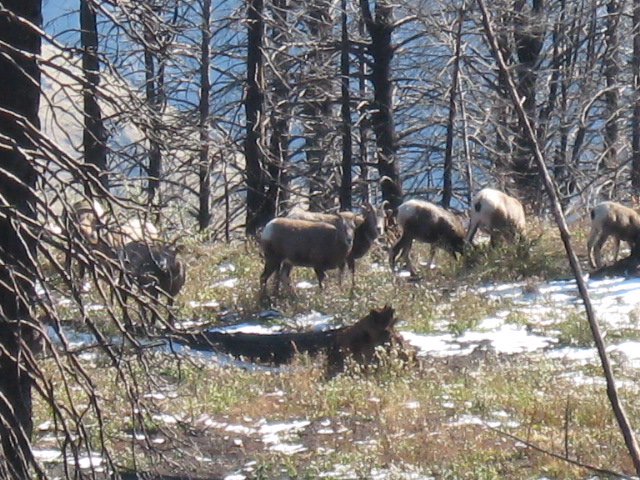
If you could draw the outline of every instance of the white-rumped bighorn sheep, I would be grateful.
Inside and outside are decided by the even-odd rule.
[[[116,258],[120,249],[128,243],[139,241],[148,243],[157,241],[159,237],[158,229],[151,223],[134,217],[121,222],[107,214],[98,201],[91,201],[84,199],[74,203],[67,214],[65,227],[69,234],[72,245],[83,244],[87,250],[83,252],[82,248],[71,247],[67,249],[65,263],[67,273],[71,271],[72,260],[75,255],[79,260],[78,280],[82,281],[89,263],[88,257],[90,250],[98,251],[108,258]]]
[[[126,307],[126,303],[132,290],[132,285],[145,292],[157,302],[161,294],[167,297],[167,305],[172,307],[175,297],[184,285],[186,278],[186,272],[184,264],[178,256],[180,248],[165,244],[157,243],[148,243],[144,241],[134,241],[124,244],[120,254],[123,265],[119,287],[121,294],[125,320],[130,323]],[[153,315],[151,320],[155,323],[157,312],[152,304]],[[133,285],[124,279],[131,278]]]
[[[395,264],[399,254],[404,261],[412,276],[416,276],[416,272],[410,260],[410,253],[414,239],[431,245],[429,267],[433,261],[436,247],[444,249],[456,258],[458,254],[463,254],[464,238],[464,227],[459,216],[435,204],[420,199],[412,199],[404,202],[398,207],[397,216],[397,223],[402,233],[391,249],[389,258],[392,272],[395,268]]]
[[[336,217],[341,217],[346,220],[354,222],[355,228],[352,247],[346,259],[347,265],[351,273],[352,281],[352,288],[355,284],[355,261],[365,256],[369,251],[379,235],[378,220],[378,216],[374,206],[367,202],[363,205],[361,214],[356,214],[352,212],[340,212],[337,214],[330,214],[307,211],[295,206],[287,215],[287,218],[295,218],[310,221],[324,222],[336,225],[340,220]],[[282,277],[288,277],[290,272],[290,265],[285,265]]]
[[[495,189],[485,188],[476,194],[471,207],[469,227],[465,239],[465,243],[471,244],[478,228],[491,236],[491,245],[495,246],[499,239],[513,240],[524,234],[525,226],[525,215],[523,206],[519,200]]]
[[[613,237],[614,245],[614,262],[618,258],[620,240],[628,242],[633,252],[637,249],[640,238],[640,215],[635,210],[612,201],[605,201],[592,208],[590,213],[591,219],[591,231],[588,240],[587,246],[589,263],[592,268],[598,268],[602,267],[602,255],[601,250],[604,244],[609,237]]]
[[[355,226],[354,221],[344,216],[335,215],[335,219],[330,223],[282,217],[276,218],[267,223],[262,233],[260,242],[265,260],[265,266],[260,278],[261,292],[266,293],[266,283],[274,272],[278,273],[276,282],[276,292],[278,291],[281,278],[291,268],[284,265],[310,267],[314,269],[321,289],[326,270],[337,268],[343,270],[348,255],[352,248]]]

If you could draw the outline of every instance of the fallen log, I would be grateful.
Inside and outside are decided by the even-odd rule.
[[[369,314],[352,325],[323,331],[294,332],[274,334],[225,333],[219,331],[175,332],[167,336],[171,339],[197,349],[220,352],[244,359],[276,365],[290,362],[297,353],[306,353],[312,355],[326,352],[328,361],[327,370],[331,376],[344,370],[347,357],[363,365],[368,365],[377,361],[377,350],[380,346],[388,351],[395,348],[409,352],[402,339],[395,329],[396,320],[394,308],[387,306],[372,309]],[[412,353],[407,353],[404,358],[413,359]]]
[[[602,267],[590,273],[589,279],[601,279],[611,277],[623,277],[627,278],[640,276],[640,257],[632,255],[621,259],[610,265]]]

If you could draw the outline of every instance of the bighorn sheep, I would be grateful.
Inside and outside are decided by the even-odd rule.
[[[355,228],[352,247],[346,259],[347,265],[351,273],[353,287],[355,284],[355,261],[365,256],[368,252],[379,235],[378,222],[378,216],[375,209],[368,201],[363,207],[361,216],[350,212],[341,212],[336,215],[354,223]],[[295,218],[310,221],[315,221],[335,224],[340,221],[335,215],[307,211],[295,206],[287,215],[287,218]],[[290,265],[284,267],[283,277],[289,275]]]
[[[125,320],[129,321],[126,304],[131,290],[124,281],[127,273],[133,279],[136,286],[143,290],[157,301],[161,293],[168,298],[167,305],[172,306],[176,295],[181,291],[186,279],[186,273],[184,264],[178,256],[181,249],[164,244],[157,243],[149,244],[144,241],[133,241],[124,245],[120,254],[123,264],[123,270],[121,274],[120,288]],[[152,319],[155,323],[157,314],[155,310]]]
[[[471,244],[478,228],[487,233],[491,236],[491,244],[495,246],[499,238],[504,238],[512,240],[518,235],[523,235],[525,228],[525,216],[524,209],[520,201],[500,191],[488,188],[479,191],[473,200],[469,226],[465,239],[465,243]]]
[[[432,263],[435,253],[436,246],[443,248],[455,257],[463,252],[464,227],[459,216],[441,207],[427,201],[416,199],[411,199],[403,203],[398,207],[397,216],[397,221],[402,233],[391,249],[389,260],[393,272],[398,254],[405,262],[412,276],[417,276],[409,256],[414,239],[431,244],[429,267]]]
[[[598,204],[590,211],[591,221],[591,231],[588,240],[587,246],[589,263],[592,268],[598,268],[602,267],[602,260],[601,249],[610,235],[614,240],[614,261],[618,258],[620,240],[630,243],[632,251],[637,249],[640,238],[640,215],[633,209],[611,201],[607,201]]]
[[[99,251],[108,257],[115,258],[119,251],[126,243],[139,241],[152,242],[159,240],[159,230],[150,222],[141,220],[137,218],[131,218],[120,224],[116,219],[109,217],[99,202],[95,201],[90,202],[85,199],[73,204],[66,217],[66,228],[70,235],[80,242],[85,243],[88,248]],[[86,259],[79,262],[78,278],[81,282],[83,278],[88,265]],[[71,272],[71,267],[73,254],[72,250],[67,250],[65,264],[67,272]]]
[[[312,267],[316,274],[321,289],[326,270],[337,268],[343,270],[348,255],[352,248],[355,226],[354,221],[344,216],[338,216],[334,224],[281,217],[271,220],[265,227],[261,236],[261,246],[265,259],[265,267],[260,279],[262,293],[266,292],[266,284],[271,275],[275,272],[280,272],[283,265]],[[280,275],[277,276],[276,291],[279,289]],[[285,266],[282,274],[287,271]]]

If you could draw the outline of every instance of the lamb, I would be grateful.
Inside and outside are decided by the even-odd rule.
[[[338,217],[355,222],[355,228],[352,248],[347,257],[346,262],[351,273],[352,281],[352,287],[355,287],[355,261],[365,256],[368,252],[379,235],[378,224],[378,217],[375,208],[368,202],[363,205],[362,215],[357,215],[351,212],[341,212],[336,215],[306,211],[298,207],[293,208],[287,215],[287,218],[294,218],[312,221],[317,221],[334,224],[341,221]],[[290,266],[284,266],[283,277],[289,277]]]
[[[121,279],[119,283],[119,290],[121,294],[125,320],[130,325],[126,304],[132,288],[124,281],[128,274],[135,285],[157,301],[161,294],[167,297],[167,305],[172,306],[175,298],[185,284],[186,278],[186,272],[184,264],[178,255],[182,248],[175,248],[167,244],[155,243],[149,244],[144,241],[132,241],[124,245],[120,253],[122,264]],[[154,324],[158,313],[154,312],[152,320]]]
[[[323,287],[322,282],[325,277],[325,271],[330,269],[339,268],[343,270],[348,255],[352,248],[355,226],[354,221],[346,217],[340,216],[334,224],[281,217],[271,220],[265,227],[262,233],[260,242],[265,258],[265,265],[264,270],[260,278],[261,292],[266,293],[266,283],[274,272],[280,272],[283,265],[313,267],[321,290]],[[276,286],[276,293],[278,290],[282,274],[278,275]],[[282,272],[288,271],[284,268]]]
[[[488,188],[479,191],[473,201],[468,230],[465,239],[465,244],[471,244],[478,228],[487,233],[491,236],[491,245],[495,246],[500,238],[513,240],[518,236],[523,236],[525,228],[525,216],[524,209],[520,201],[500,191]]]
[[[397,216],[397,222],[402,233],[390,250],[390,262],[391,270],[395,270],[395,264],[399,253],[413,277],[417,275],[409,256],[414,239],[431,244],[429,267],[432,263],[437,245],[447,251],[455,258],[463,252],[464,240],[464,227],[459,216],[441,207],[427,201],[416,199],[411,199],[403,203],[398,207]]]
[[[617,260],[621,240],[629,243],[632,249],[632,254],[638,250],[640,238],[640,215],[635,210],[612,201],[606,201],[594,206],[590,213],[591,219],[591,231],[588,239],[587,246],[589,263],[592,268],[602,268],[602,257],[601,250],[607,239],[611,236],[614,240],[614,261]]]

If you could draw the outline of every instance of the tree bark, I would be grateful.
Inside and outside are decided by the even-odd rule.
[[[209,140],[210,94],[211,88],[209,75],[210,61],[210,50],[211,34],[210,30],[211,12],[211,0],[203,0],[201,32],[200,65],[200,94],[198,112],[199,110],[199,135],[200,139],[199,152],[199,198],[198,223],[200,231],[205,231],[209,226],[211,219],[210,205],[211,189],[211,171],[212,161],[210,157]]]
[[[264,78],[262,53],[264,24],[263,19],[263,13],[264,5],[263,0],[250,0],[248,7],[247,87],[245,102],[246,124],[245,153],[247,194],[247,208],[246,231],[247,235],[255,235],[258,229],[264,225],[270,218],[269,213],[266,208],[263,163],[263,156],[260,146],[262,135],[261,121],[263,113],[264,89]]]
[[[372,65],[371,80],[374,91],[374,99],[372,105],[371,123],[376,138],[377,154],[377,167],[380,177],[388,177],[390,181],[381,183],[382,198],[389,203],[389,208],[396,209],[402,201],[402,190],[396,158],[397,143],[393,113],[393,86],[391,78],[391,66],[394,53],[394,49],[392,44],[393,20],[392,14],[393,10],[392,3],[386,0],[377,0],[374,19],[370,8],[369,0],[359,0],[364,21],[371,39],[369,51],[373,60]]]
[[[633,4],[633,40],[632,65],[632,82],[634,103],[631,122],[632,136],[632,155],[631,180],[632,190],[636,196],[640,196],[640,2],[635,1]]]
[[[84,118],[83,141],[85,164],[94,166],[96,170],[88,172],[90,176],[96,178],[105,189],[109,189],[109,181],[107,167],[106,131],[104,127],[101,110],[98,101],[98,87],[100,79],[98,52],[98,38],[96,13],[90,0],[81,0],[80,7],[82,58],[83,71],[85,78],[85,84],[83,88]]]
[[[25,218],[35,218],[33,189],[37,181],[30,154],[36,148],[33,135],[39,127],[38,113],[40,90],[40,74],[35,55],[40,54],[41,40],[37,31],[14,17],[19,17],[39,28],[41,24],[41,0],[4,0],[4,6],[8,11],[0,12],[0,69],[4,82],[0,90],[0,216],[0,264],[0,392],[0,436],[2,447],[0,458],[0,469],[5,469],[9,478],[22,479],[29,478],[27,462],[31,459],[29,441],[32,431],[32,403],[31,390],[33,382],[28,372],[28,350],[33,342],[34,331],[27,326],[30,315],[29,304],[34,301],[35,241],[26,228]]]
[[[341,0],[342,19],[341,42],[341,107],[342,129],[342,177],[340,187],[340,209],[344,211],[350,211],[352,208],[352,170],[353,158],[352,135],[351,108],[351,99],[349,86],[350,80],[350,60],[349,56],[350,44],[350,40],[348,31],[347,0]]]
[[[276,48],[273,54],[272,63],[276,72],[273,79],[272,93],[271,126],[271,137],[269,147],[270,157],[267,164],[268,178],[266,188],[266,200],[270,218],[275,215],[279,208],[283,207],[288,197],[288,184],[287,171],[289,139],[289,120],[291,107],[289,87],[284,79],[288,76],[290,52],[280,50],[286,43],[289,26],[288,21],[288,0],[274,0],[273,5],[274,28],[273,33],[273,42]]]
[[[616,166],[617,152],[617,145],[619,134],[619,98],[617,84],[620,71],[619,60],[619,51],[618,28],[620,13],[618,2],[617,0],[610,0],[607,5],[607,14],[606,45],[604,64],[604,73],[606,85],[606,90],[604,94],[607,114],[605,124],[604,146],[605,150],[601,166],[601,170],[606,171]],[[610,190],[610,194],[614,193]]]
[[[449,98],[449,114],[447,127],[444,162],[443,169],[442,207],[449,208],[453,195],[452,187],[453,165],[453,144],[457,109],[456,108],[459,85],[459,78],[462,38],[462,27],[464,20],[465,10],[466,6],[462,6],[459,15],[458,20],[452,77],[452,83]]]
[[[544,38],[543,16],[544,0],[532,0],[531,8],[527,8],[526,0],[515,0],[514,9],[516,13],[515,22],[515,39],[518,62],[517,68],[518,76],[518,92],[524,102],[523,107],[529,118],[535,131],[537,121],[536,116],[537,71]],[[516,141],[516,149],[513,164],[516,182],[519,191],[527,198],[532,200],[537,198],[539,194],[540,177],[533,159],[533,151],[535,147],[520,125]]]

